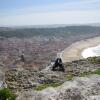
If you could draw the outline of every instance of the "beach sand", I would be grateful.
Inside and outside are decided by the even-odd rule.
[[[81,52],[82,54],[83,50],[87,48],[96,46],[100,44],[100,36],[92,38],[79,41],[74,43],[68,47],[63,50],[60,54],[60,56],[62,59],[63,63],[68,62],[75,60],[82,59],[83,58]]]

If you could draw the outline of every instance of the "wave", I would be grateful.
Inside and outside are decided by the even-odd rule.
[[[93,57],[96,56],[100,56],[100,45],[97,45],[97,46],[85,49],[86,50],[83,50],[82,54],[83,58]]]

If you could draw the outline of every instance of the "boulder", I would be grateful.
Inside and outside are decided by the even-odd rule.
[[[23,93],[16,99],[19,100],[100,100],[100,75],[91,75],[93,76],[83,77],[77,77],[73,79],[75,80],[71,81],[67,81],[63,84],[60,86],[56,88],[54,88],[50,87],[38,92],[36,91],[32,91]]]

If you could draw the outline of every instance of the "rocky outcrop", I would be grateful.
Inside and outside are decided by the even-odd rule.
[[[7,71],[6,70],[5,77],[7,85],[8,83],[8,88],[10,88],[15,94],[19,94],[20,92],[34,90],[34,88],[42,84],[48,84],[56,82],[61,82],[61,83],[65,82],[65,79],[64,79],[66,75],[63,75],[66,73],[58,72],[60,73],[51,71],[50,70],[46,72],[46,69],[45,71],[41,71],[39,72],[38,70],[38,72],[31,69],[27,69],[19,68],[21,69],[17,68],[15,68]]]
[[[5,79],[8,86],[8,88],[9,88],[16,94],[18,94],[24,91],[24,92],[26,91],[35,90],[33,89],[41,85],[45,84],[49,85],[47,84],[59,83],[61,84],[67,81],[67,80],[71,80],[75,77],[78,76],[76,77],[80,76],[84,76],[84,72],[86,74],[93,74],[92,72],[96,70],[100,70],[100,68],[99,64],[90,63],[92,62],[88,59],[80,59],[82,60],[77,60],[72,62],[68,62],[64,65],[65,67],[65,72],[59,71],[54,71],[50,70],[52,69],[52,62],[50,66],[48,66],[44,69],[40,71],[37,71],[33,69],[26,69],[21,66],[21,65],[16,68],[8,69],[10,70],[6,71],[5,75]]]
[[[52,88],[50,87],[39,92],[34,91],[26,92],[20,95],[17,99],[18,100],[100,100],[100,75],[91,75],[93,76],[85,77],[77,77],[73,79],[75,80],[71,81],[67,81],[63,84],[60,86],[56,88]]]
[[[31,70],[27,70],[22,68],[15,68],[7,71],[6,70],[5,77],[6,75],[5,79],[7,84],[8,84],[8,88],[10,88],[13,92],[14,93],[18,95],[19,93],[20,92],[27,91],[35,87],[39,84],[37,81],[34,81],[36,77],[35,78],[36,74],[35,76],[36,72],[32,70],[31,72]]]

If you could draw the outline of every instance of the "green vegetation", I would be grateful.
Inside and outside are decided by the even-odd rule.
[[[56,82],[55,83],[45,84],[39,85],[39,86],[35,88],[35,90],[40,91],[48,87],[57,87],[61,85],[63,83]]]
[[[94,70],[94,74],[96,74],[100,75],[100,69],[95,71]]]
[[[92,74],[96,74],[100,75],[100,69],[96,70],[92,72],[90,71],[88,72],[84,72],[80,74],[80,77],[83,77],[88,76]]]
[[[68,74],[70,75],[67,75],[66,79],[68,80],[66,81],[69,81],[73,79],[73,75],[72,74]]]
[[[4,88],[0,90],[0,100],[15,100],[16,98],[17,97],[13,94],[12,93],[8,88]]]
[[[90,71],[88,72],[84,72],[79,75],[81,77],[89,76],[90,75],[94,73]]]
[[[88,61],[94,64],[100,64],[100,57],[90,57],[86,59],[90,60]]]
[[[100,33],[100,29],[99,27],[91,26],[67,26],[65,27],[61,27],[49,28],[51,27],[44,28],[40,27],[40,28],[24,27],[20,28],[17,27],[17,28],[0,27],[0,36],[9,38],[14,37],[22,38],[24,37],[29,38],[27,37],[40,36],[57,36],[55,35],[59,36],[57,35],[64,36],[82,35],[85,34],[85,35],[97,33],[98,34]]]

